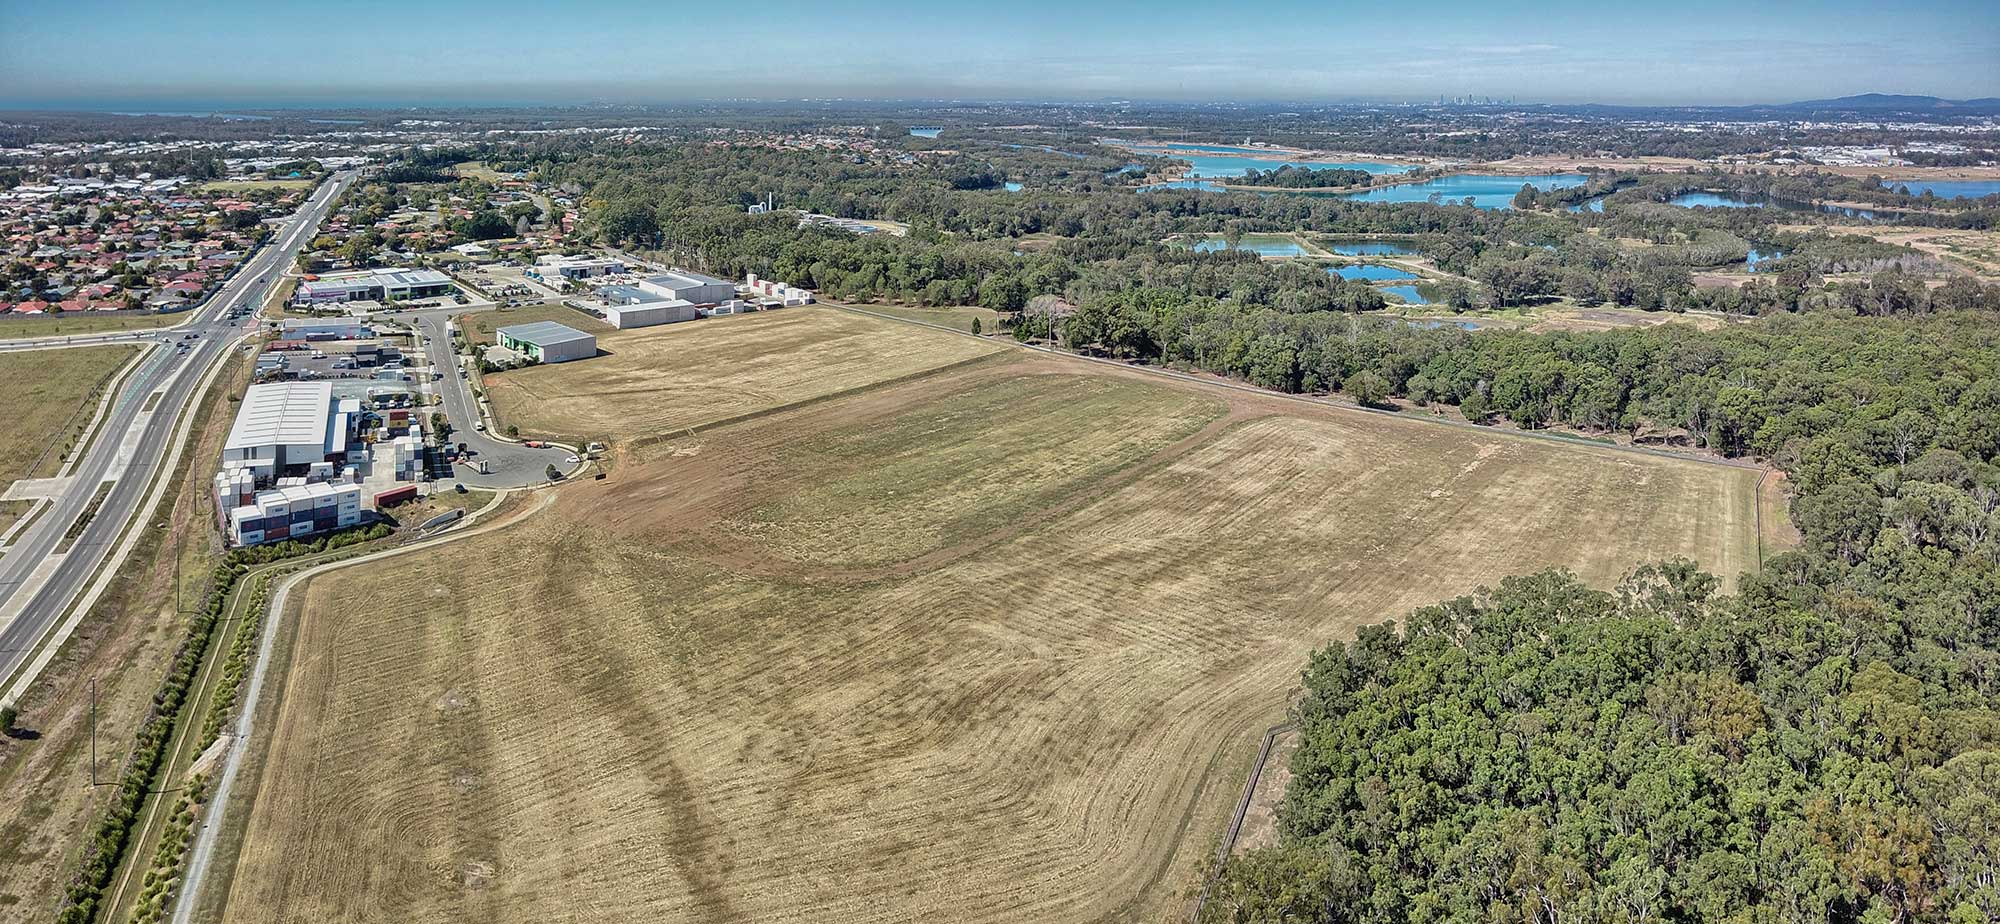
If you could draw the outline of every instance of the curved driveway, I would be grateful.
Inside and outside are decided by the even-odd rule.
[[[546,482],[546,469],[551,464],[566,475],[574,472],[580,464],[566,461],[576,453],[564,448],[535,449],[479,431],[474,425],[482,419],[471,391],[471,375],[460,376],[465,369],[452,351],[446,328],[449,318],[466,313],[463,308],[411,312],[400,316],[401,320],[417,328],[424,341],[424,351],[431,368],[444,376],[433,384],[443,397],[442,407],[452,427],[451,443],[466,443],[476,461],[484,461],[491,471],[482,475],[470,465],[460,465],[437,478],[440,483],[454,482],[490,489],[527,486]]]

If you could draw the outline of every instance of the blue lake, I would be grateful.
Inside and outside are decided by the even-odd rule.
[[[910,136],[936,139],[941,134],[942,128],[912,128],[909,131]]]
[[[1333,169],[1338,168],[1360,170],[1373,174],[1402,174],[1417,168],[1413,166],[1373,162],[1303,162],[1272,157],[1272,152],[1222,146],[1174,145],[1125,145],[1130,151],[1172,157],[1190,162],[1192,168],[1187,175],[1191,178],[1229,178],[1242,177],[1250,170],[1270,171],[1285,166],[1298,166],[1316,169]]]
[[[1360,280],[1372,282],[1383,281],[1398,281],[1415,280],[1421,278],[1416,274],[1392,267],[1370,264],[1359,264],[1346,266],[1328,267],[1327,272],[1347,280]]]
[[[1596,197],[1579,204],[1568,206],[1567,211],[1574,213],[1580,213],[1586,211],[1600,213],[1604,212],[1604,197]]]
[[[1353,256],[1382,255],[1414,255],[1419,252],[1408,244],[1390,241],[1349,241],[1330,244],[1328,249],[1337,254]]]
[[[1732,208],[1762,208],[1772,205],[1792,211],[1809,211],[1816,210],[1823,213],[1868,221],[1877,220],[1881,215],[1875,210],[1823,204],[1816,205],[1776,201],[1769,203],[1750,200],[1733,195],[1704,192],[1693,192],[1679,195],[1667,200],[1668,204],[1685,207]],[[1898,214],[1898,210],[1882,210],[1890,214]]]
[[[1302,256],[1305,252],[1301,245],[1289,236],[1246,234],[1238,241],[1237,249],[1256,253],[1261,256],[1274,256],[1283,257]],[[1217,252],[1227,249],[1227,242],[1217,236],[1196,243],[1193,248],[1200,252]]]
[[[1383,293],[1400,297],[1407,303],[1420,305],[1429,303],[1417,290],[1414,285],[1400,285],[1396,286],[1387,286],[1380,289]]]
[[[1748,201],[1734,196],[1705,192],[1690,192],[1675,196],[1667,200],[1667,204],[1684,207],[1737,208],[1759,208],[1766,207],[1764,203]]]
[[[1011,192],[1018,192],[1024,189],[1023,184],[1011,181],[1006,181],[1004,185],[1005,190]]]
[[[1179,180],[1143,185],[1137,188],[1139,192],[1173,189],[1182,189],[1209,192],[1227,192],[1221,185],[1211,180],[1185,179]]]
[[[1969,181],[1884,181],[1884,187],[1891,189],[1907,187],[1911,194],[1921,196],[1927,190],[1939,198],[1979,198],[2000,193],[2000,180]]]
[[[1546,190],[1580,185],[1588,181],[1584,174],[1550,174],[1523,176],[1460,174],[1423,182],[1383,188],[1345,196],[1353,201],[1402,203],[1427,201],[1435,194],[1442,204],[1458,204],[1470,196],[1475,206],[1484,209],[1511,209],[1514,197],[1524,184],[1533,184],[1536,188]]]
[[[1268,149],[1243,146],[1196,144],[1181,143],[1170,143],[1161,145],[1149,145],[1133,144],[1121,145],[1136,149],[1166,151],[1190,151],[1219,154],[1257,154],[1268,153]]]

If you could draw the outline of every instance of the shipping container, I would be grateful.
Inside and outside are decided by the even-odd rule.
[[[418,489],[417,485],[409,485],[376,493],[374,498],[375,506],[379,508],[414,499],[418,496]]]

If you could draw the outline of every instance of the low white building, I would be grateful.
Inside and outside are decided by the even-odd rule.
[[[676,270],[640,279],[634,287],[668,300],[682,300],[698,305],[716,305],[736,297],[735,283],[696,273]]]
[[[496,332],[496,338],[499,346],[542,363],[558,363],[596,356],[595,336],[552,321],[539,321],[525,324],[499,328]]]
[[[636,287],[615,285],[599,287],[597,294],[602,301],[605,320],[615,328],[624,329],[693,320],[698,316],[698,308],[694,303],[680,299],[667,299]]]
[[[554,276],[567,280],[579,280],[626,272],[626,267],[622,261],[611,258],[554,255],[546,255],[537,259],[535,274],[539,277]]]
[[[457,289],[448,275],[435,270],[397,268],[333,273],[307,278],[301,282],[293,297],[293,303],[301,305],[317,305],[363,300],[383,301],[418,299],[452,294]]]
[[[287,340],[320,340],[367,339],[375,336],[375,332],[369,324],[359,319],[335,317],[336,318],[284,319],[280,326],[280,338]]]

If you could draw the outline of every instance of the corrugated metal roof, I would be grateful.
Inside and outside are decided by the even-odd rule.
[[[541,321],[499,328],[497,334],[545,348],[561,344],[586,340],[594,341],[594,336],[574,329],[553,321]]]
[[[285,382],[253,385],[247,390],[226,443],[225,449],[241,449],[259,446],[284,445],[325,444],[332,411],[332,382],[311,383]]]

